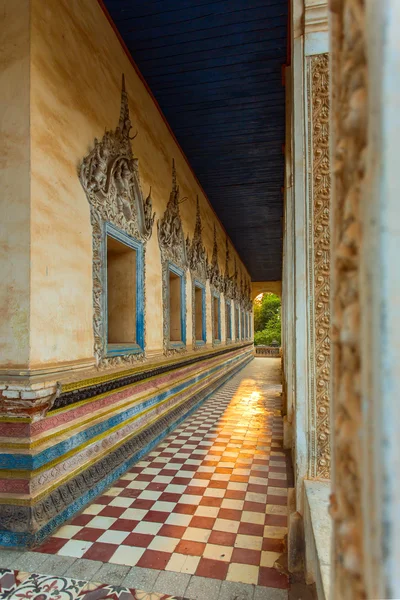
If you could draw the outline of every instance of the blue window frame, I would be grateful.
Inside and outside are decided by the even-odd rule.
[[[232,317],[231,304],[231,300],[227,301],[226,302],[225,308],[226,312],[226,340],[231,342],[232,338]]]
[[[221,343],[221,316],[220,295],[215,292],[212,293],[213,313],[213,328],[212,326],[213,334],[213,339],[214,343]]]
[[[168,344],[170,348],[178,348],[186,346],[186,289],[184,271],[172,263],[168,263],[167,292],[168,304],[167,308],[168,316],[168,323],[169,339]]]
[[[197,346],[204,345],[206,342],[206,290],[204,284],[194,279],[193,287],[194,301],[192,306],[194,313],[193,323],[194,331],[194,341]]]
[[[105,319],[105,345],[108,356],[112,356],[144,352],[144,259],[143,244],[110,223],[106,222],[103,231],[103,253],[104,277],[103,312]],[[129,261],[125,261],[127,268],[122,278],[118,275],[124,268],[124,263],[120,261],[120,265],[116,265],[116,260],[112,257],[116,254],[126,254]],[[118,295],[129,299],[129,303],[125,301],[123,310],[118,309]],[[117,341],[121,331],[123,331],[122,338],[128,337],[128,340]],[[120,280],[121,287],[117,284]],[[130,322],[130,328],[126,324]],[[111,291],[110,285],[114,286]]]

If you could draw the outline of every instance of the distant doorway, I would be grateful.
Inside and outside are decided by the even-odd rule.
[[[267,292],[259,294],[254,301],[254,344],[257,346],[275,346],[279,347],[281,344],[281,298],[275,294]]]

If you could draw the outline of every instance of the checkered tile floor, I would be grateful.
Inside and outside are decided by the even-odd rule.
[[[286,513],[288,460],[282,449],[283,425],[280,413],[280,385],[268,375],[267,364],[280,359],[257,358],[218,391],[158,446],[69,524],[62,527],[36,551],[119,564],[185,573],[224,580],[281,588],[288,588],[288,578],[273,565],[283,552],[287,521]],[[279,375],[278,362],[274,362],[274,369]]]

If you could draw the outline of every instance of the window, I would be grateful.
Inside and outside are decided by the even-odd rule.
[[[231,341],[232,337],[232,329],[231,308],[231,302],[227,300],[226,305],[225,317],[226,319],[226,337],[227,341]]]
[[[183,345],[186,343],[185,310],[185,287],[183,277],[183,272],[175,266],[170,265],[168,273],[169,307],[169,341],[172,346]]]
[[[205,343],[206,339],[205,304],[205,290],[204,286],[196,282],[194,285],[194,318],[195,340],[195,344],[201,344]]]
[[[235,312],[235,329],[236,339],[238,342],[239,338],[239,309],[240,308],[236,307]]]
[[[242,309],[240,312],[241,325],[240,323],[240,339],[243,340],[244,338],[244,313]]]
[[[105,246],[106,260],[106,305],[107,325],[106,330],[107,354],[112,355],[143,351],[144,334],[143,329],[143,284],[142,261],[142,247],[140,243],[110,224],[106,224]]]
[[[213,308],[213,339],[218,342],[221,340],[221,336],[220,313],[220,300],[219,296],[214,295],[212,296]]]

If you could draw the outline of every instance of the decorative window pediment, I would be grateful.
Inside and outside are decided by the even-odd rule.
[[[179,204],[186,199],[181,199],[176,174],[175,163],[173,160],[172,169],[172,189],[166,209],[163,216],[157,223],[158,238],[161,256],[162,268],[163,319],[163,341],[164,353],[168,355],[177,352],[186,352],[186,303],[185,299],[186,279],[186,270],[188,266],[187,250],[179,208]],[[170,273],[171,269],[178,273],[181,281],[182,296],[181,303],[182,339],[180,344],[171,343]]]
[[[214,238],[213,251],[212,256],[211,263],[208,269],[208,275],[211,286],[217,291],[223,291],[224,285],[223,277],[220,271],[218,261],[218,248],[216,232],[216,227],[214,223]]]
[[[191,243],[188,236],[186,242],[188,261],[188,265],[192,275],[204,283],[206,281],[208,273],[208,257],[202,239],[202,226],[199,202],[198,196],[197,198],[196,209],[196,221],[194,235]]]
[[[114,131],[106,131],[101,141],[95,139],[93,149],[83,159],[79,169],[79,177],[89,203],[92,228],[93,264],[93,312],[94,354],[99,367],[112,366],[125,362],[130,363],[144,357],[144,291],[145,243],[151,237],[155,216],[152,210],[151,194],[144,198],[139,180],[138,160],[133,155],[130,132],[132,128],[129,112],[128,99],[123,75],[122,82],[120,116],[118,125]],[[136,275],[137,281],[137,298],[143,298],[143,308],[140,313],[142,322],[138,324],[142,333],[143,341],[139,352],[126,352],[122,350],[120,356],[109,357],[107,343],[107,254],[106,250],[107,240],[107,228],[110,224],[123,234],[130,236],[133,242],[138,243],[142,247]]]
[[[188,264],[185,239],[178,205],[186,199],[180,199],[180,193],[176,175],[175,163],[173,160],[172,171],[172,189],[166,209],[162,218],[157,222],[158,236],[162,262],[170,261],[182,269],[186,270]]]
[[[229,299],[235,299],[235,278],[234,274],[230,275],[229,272],[230,253],[229,248],[228,238],[226,238],[226,244],[225,267],[225,271],[223,279],[223,289],[225,297]],[[236,261],[235,264],[236,266]]]
[[[119,124],[114,131],[106,131],[101,141],[95,140],[94,147],[82,161],[79,174],[80,180],[91,206],[104,220],[112,223],[137,239],[145,242],[151,237],[155,214],[152,210],[151,189],[145,200],[140,183],[138,165],[138,159],[134,157],[130,141],[135,138],[129,135],[132,128],[129,112],[128,97],[125,88],[124,75],[122,81],[121,104]]]

